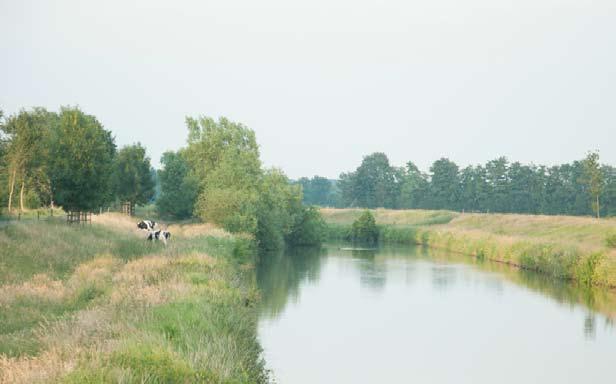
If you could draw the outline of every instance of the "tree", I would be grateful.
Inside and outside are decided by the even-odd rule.
[[[459,168],[455,163],[445,158],[441,158],[433,163],[430,169],[431,174],[430,189],[430,207],[436,209],[457,209],[459,197]]]
[[[116,148],[111,132],[105,130],[98,120],[93,116],[85,114],[78,108],[62,107],[59,116],[59,125],[52,138],[51,146],[50,169],[51,188],[55,201],[67,210],[91,210],[95,209],[111,200],[111,176]]]
[[[185,151],[185,156],[190,166],[191,174],[199,184],[199,192],[195,212],[201,219],[219,224],[229,231],[256,233],[257,227],[257,206],[259,195],[259,184],[262,171],[258,148],[254,132],[241,124],[232,122],[222,117],[217,122],[207,117],[200,117],[196,119],[186,118],[189,131],[188,146]]]
[[[429,194],[429,185],[428,176],[422,173],[413,162],[407,162],[405,169],[400,170],[401,178],[400,192],[399,207],[404,208],[425,208]]]
[[[299,179],[298,182],[302,187],[303,197],[303,202],[308,205],[331,206],[335,206],[335,198],[334,194],[335,192],[331,181],[324,177],[318,176],[314,176],[310,179],[305,177]]]
[[[394,168],[390,166],[387,156],[383,153],[378,152],[367,156],[363,159],[361,164],[354,173],[341,174],[339,183],[343,199],[349,206],[355,206],[371,208],[381,207],[390,208],[396,208],[398,204],[398,199],[400,195],[400,188],[401,184],[400,175]]]
[[[51,200],[51,194],[48,173],[48,165],[50,142],[50,138],[57,122],[57,116],[53,113],[48,112],[42,108],[35,108],[30,111],[22,110],[16,115],[10,117],[6,123],[1,126],[6,148],[5,161],[9,176],[9,183],[8,210],[11,211],[14,199],[15,187],[19,187],[19,194],[20,210],[24,209],[24,197],[27,188],[35,190],[47,200]]]
[[[600,216],[600,198],[604,185],[603,175],[599,161],[599,154],[596,152],[589,152],[583,162],[584,175],[583,176],[582,181],[586,186],[592,202],[592,208],[598,219]]]
[[[181,152],[165,152],[161,158],[162,169],[158,171],[158,176],[160,181],[161,193],[156,202],[157,208],[161,215],[166,215],[181,219],[192,217],[194,207],[198,192],[198,182],[190,173],[189,165]]]
[[[508,212],[509,210],[508,192],[509,188],[508,169],[508,161],[504,156],[488,162],[485,167],[486,173],[486,181],[489,189],[488,192],[487,207],[489,211],[496,212]]]
[[[611,166],[604,165],[602,167],[602,171],[605,182],[605,187],[602,194],[601,198],[602,204],[602,211],[604,216],[616,216],[616,168]]]
[[[154,181],[152,177],[150,158],[146,156],[145,148],[139,143],[132,145],[123,147],[117,154],[114,161],[112,180],[112,189],[114,196],[122,201],[130,202],[132,204],[138,204],[142,205],[151,200],[154,194]]]
[[[285,240],[293,230],[296,223],[302,213],[302,198],[301,187],[298,185],[292,185],[282,171],[275,169],[269,169],[264,172],[260,185],[259,195],[256,212],[257,223],[256,230],[256,239],[261,249],[278,249],[283,246]]]

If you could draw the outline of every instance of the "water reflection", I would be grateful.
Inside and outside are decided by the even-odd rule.
[[[437,265],[431,268],[432,278],[432,284],[435,289],[439,291],[445,291],[449,287],[454,285],[456,281],[456,269],[450,266],[444,265]]]
[[[271,252],[262,254],[257,265],[257,280],[262,296],[262,315],[274,319],[284,308],[289,300],[295,301],[299,292],[300,284],[304,281],[317,281],[321,270],[321,263],[327,252],[325,248],[299,247],[283,251]]]
[[[398,262],[391,270],[403,270],[406,285],[412,285],[417,279],[417,267],[417,262],[424,260],[430,263],[431,285],[435,291],[444,292],[455,287],[463,276],[465,284],[480,283],[499,296],[504,293],[504,281],[509,281],[543,295],[564,306],[571,307],[581,305],[588,309],[588,314],[580,325],[586,338],[592,339],[596,332],[596,323],[595,312],[604,315],[606,326],[610,326],[616,318],[616,295],[611,291],[580,285],[512,267],[501,263],[480,261],[466,256],[438,250],[430,250],[423,247],[384,247],[377,250],[361,250],[343,251],[340,245],[335,244],[322,248],[294,248],[262,255],[257,266],[257,279],[262,295],[261,316],[274,319],[284,310],[288,302],[296,302],[303,283],[318,282],[323,266],[329,257],[348,258],[353,262],[343,267],[354,269],[358,275],[360,286],[378,294],[385,290],[389,272],[388,265]],[[492,273],[480,278],[473,272],[460,269],[459,265],[470,266],[474,269]]]
[[[362,288],[366,288],[371,290],[375,293],[378,293],[382,291],[386,284],[386,278],[387,274],[386,265],[380,261],[376,259],[376,251],[369,250],[367,251],[351,251],[351,255],[358,269],[360,277],[360,284]]]
[[[495,383],[608,382],[612,371],[612,358],[616,353],[616,332],[612,329],[616,311],[616,297],[613,292],[577,285],[492,262],[480,262],[466,256],[422,248],[385,247],[374,251],[345,251],[337,244],[320,250],[307,248],[263,255],[257,267],[258,283],[262,293],[261,317],[259,335],[269,368],[273,370],[278,383],[308,383],[325,382],[348,383],[400,382],[463,383]],[[523,369],[511,370],[511,361]]]
[[[588,313],[585,318],[584,321],[584,334],[587,339],[595,339],[596,335],[596,316],[592,313]]]

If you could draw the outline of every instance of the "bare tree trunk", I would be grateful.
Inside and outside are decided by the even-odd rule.
[[[599,195],[597,195],[596,198],[597,214],[597,218],[600,218],[600,208],[599,199]]]
[[[8,212],[11,213],[12,207],[12,200],[16,178],[16,173],[17,169],[15,168],[14,168],[12,177],[10,190],[9,194],[8,207]]]
[[[23,196],[24,194],[25,176],[22,180],[20,191],[20,211],[23,212],[24,210],[24,200]]]

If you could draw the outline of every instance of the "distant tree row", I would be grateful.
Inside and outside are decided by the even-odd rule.
[[[62,107],[58,113],[39,108],[23,110],[16,114],[5,118],[0,111],[0,201],[9,213],[17,209],[34,208],[57,205],[67,210],[95,210],[114,201],[129,201],[135,204],[144,204],[153,197],[154,189],[150,159],[146,156],[145,149],[139,144],[127,146],[117,151],[113,136],[94,116],[86,114],[78,108]]]
[[[404,209],[444,209],[462,211],[539,214],[595,215],[616,216],[616,168],[600,164],[598,154],[593,152],[584,159],[556,166],[527,165],[516,162],[510,163],[504,156],[481,165],[461,167],[448,159],[442,158],[434,162],[427,173],[422,172],[411,161],[403,167],[392,166],[384,153],[374,153],[365,157],[355,172],[342,173],[336,183],[317,176],[311,179],[302,178],[298,181],[306,189],[304,203],[328,206]]]

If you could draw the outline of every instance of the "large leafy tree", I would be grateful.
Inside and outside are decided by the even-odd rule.
[[[188,163],[181,152],[165,152],[161,159],[162,169],[158,171],[158,176],[160,183],[161,193],[156,202],[157,208],[160,214],[174,217],[180,219],[188,218],[192,216],[195,203],[198,191],[198,184],[196,179],[190,175],[190,169]]]
[[[241,124],[222,118],[217,121],[207,117],[198,118],[187,118],[189,133],[188,146],[185,152],[193,177],[199,181],[199,195],[196,205],[196,214],[204,220],[215,222],[231,231],[257,233],[257,205],[259,197],[259,185],[261,178],[261,164],[254,132]]]
[[[448,209],[457,209],[460,191],[459,186],[459,168],[455,163],[445,158],[441,158],[433,163],[430,169],[431,174],[430,191],[430,205],[433,208]]]
[[[488,210],[494,212],[508,212],[510,207],[508,199],[509,184],[508,169],[508,160],[504,157],[500,157],[487,163],[485,167],[486,173],[486,181],[489,188],[488,194],[487,207]]]
[[[342,174],[340,184],[344,200],[350,203],[350,205],[371,208],[381,207],[390,208],[396,208],[398,203],[398,199],[400,195],[401,177],[400,173],[394,167],[390,166],[387,156],[383,153],[378,152],[367,156],[363,159],[361,164],[354,173],[346,174]]]
[[[5,152],[5,163],[8,174],[8,210],[11,211],[14,201],[16,190],[19,189],[19,200],[20,208],[24,210],[24,199],[26,188],[49,201],[51,197],[50,181],[48,175],[50,138],[57,123],[57,115],[49,112],[42,108],[35,108],[29,111],[23,110],[16,115],[11,116],[1,128],[3,133]]]
[[[126,146],[119,150],[114,161],[112,179],[112,189],[114,196],[123,201],[127,201],[133,204],[144,204],[151,200],[154,194],[154,179],[152,178],[150,158],[146,156],[146,150],[138,142],[137,144]]]
[[[85,114],[78,108],[63,107],[60,112],[58,126],[51,140],[50,175],[52,192],[55,200],[67,210],[90,210],[95,209],[111,200],[111,177],[116,147],[111,132],[105,130],[98,120],[93,116]]]
[[[404,208],[425,208],[429,194],[429,183],[428,176],[422,173],[416,165],[412,162],[408,162],[405,168],[401,170],[401,179],[400,192],[399,207]]]

